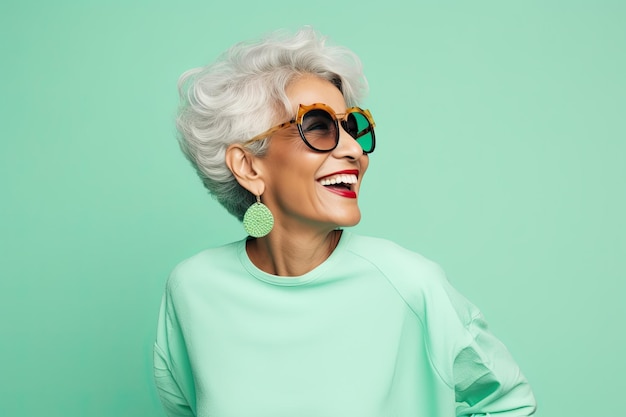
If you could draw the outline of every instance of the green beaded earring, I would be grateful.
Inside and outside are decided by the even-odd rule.
[[[256,196],[257,201],[250,206],[245,213],[243,219],[243,224],[244,228],[249,235],[256,238],[266,236],[272,230],[274,223],[274,219],[272,214],[268,207],[261,203],[260,196]]]

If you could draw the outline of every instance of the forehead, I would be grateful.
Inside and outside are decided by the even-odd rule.
[[[312,75],[308,75],[297,79],[290,84],[285,91],[290,102],[294,112],[298,110],[299,105],[310,105],[316,103],[323,103],[331,107],[337,113],[343,113],[346,109],[346,104],[343,96],[340,90],[333,84],[329,81]]]

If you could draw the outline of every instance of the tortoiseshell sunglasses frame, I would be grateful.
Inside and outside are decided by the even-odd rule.
[[[257,141],[263,140],[270,136],[274,133],[290,126],[295,123],[302,139],[308,147],[317,152],[329,152],[336,148],[338,144],[338,133],[335,141],[335,145],[331,149],[321,150],[316,148],[307,140],[301,127],[303,119],[306,113],[312,110],[323,110],[327,112],[335,123],[337,128],[337,132],[339,132],[339,121],[346,121],[349,114],[354,113],[362,114],[368,120],[370,127],[362,132],[355,140],[364,135],[371,132],[372,136],[372,145],[371,150],[363,152],[366,154],[373,152],[375,145],[375,136],[374,131],[375,123],[369,110],[358,107],[352,107],[347,109],[342,113],[337,113],[329,106],[323,103],[314,103],[310,105],[304,105],[300,104],[295,118],[289,121],[273,127],[255,136],[242,144],[246,146]]]

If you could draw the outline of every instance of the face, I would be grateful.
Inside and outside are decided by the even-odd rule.
[[[340,126],[340,134],[338,146],[332,151],[323,153],[312,150],[301,140],[296,124],[272,134],[266,155],[260,159],[265,187],[262,200],[271,210],[275,219],[275,228],[291,231],[301,228],[312,228],[329,231],[339,226],[352,226],[359,222],[361,215],[357,202],[361,182],[369,163],[369,157],[363,154],[362,147]],[[286,91],[295,115],[300,104],[307,105],[315,103],[323,103],[329,106],[337,113],[344,113],[347,107],[341,92],[331,82],[312,76],[306,76],[293,82]]]

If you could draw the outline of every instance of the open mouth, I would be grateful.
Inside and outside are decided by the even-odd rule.
[[[354,170],[349,170],[336,173],[326,176],[317,181],[328,190],[337,194],[347,197],[356,198],[356,193],[354,188],[358,181],[358,171]]]
[[[332,188],[347,189],[351,190],[353,185],[356,184],[358,179],[356,175],[352,174],[340,174],[324,178],[319,181],[321,185]]]

